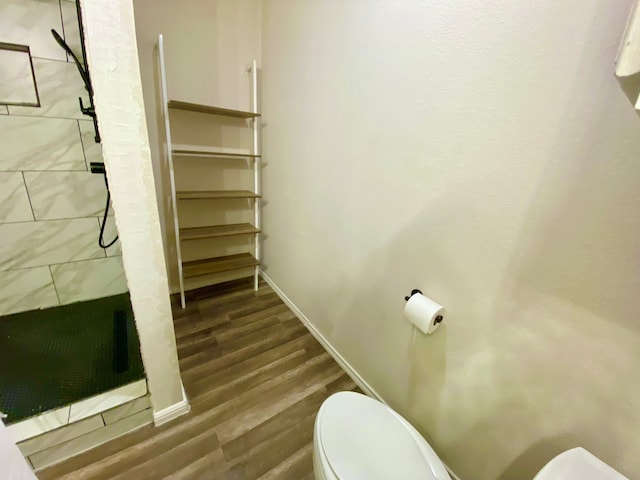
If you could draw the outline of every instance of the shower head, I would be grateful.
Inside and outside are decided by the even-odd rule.
[[[69,46],[65,41],[55,29],[51,29],[51,33],[56,41],[74,61],[79,72],[85,85],[86,90],[87,90],[91,96],[93,94],[89,76],[86,70],[72,50]]]
[[[61,37],[55,29],[51,29],[51,32],[53,36],[56,41],[67,53],[71,54],[73,53],[62,37]]]

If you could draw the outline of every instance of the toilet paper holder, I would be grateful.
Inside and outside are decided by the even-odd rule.
[[[412,289],[409,295],[404,297],[405,301],[409,301],[410,297],[416,294],[421,294],[422,296],[422,291],[418,289]],[[443,317],[442,315],[438,315],[434,320],[434,324],[436,325],[443,321]]]

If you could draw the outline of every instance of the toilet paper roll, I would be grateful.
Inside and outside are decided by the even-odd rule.
[[[415,293],[410,297],[405,306],[404,312],[406,319],[417,327],[421,331],[426,334],[431,334],[437,329],[444,319],[445,311],[443,307],[432,300],[419,293]]]

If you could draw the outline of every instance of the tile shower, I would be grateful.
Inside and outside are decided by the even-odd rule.
[[[90,162],[103,162],[100,144],[95,143],[93,122],[79,111],[78,96],[89,105],[88,95],[75,64],[51,36],[51,28],[60,33],[81,59],[79,28],[75,2],[66,0],[1,0],[0,5],[0,42],[29,46],[41,107],[0,105],[0,351],[20,350],[20,358],[37,353],[36,358],[43,359],[42,337],[65,328],[46,312],[54,312],[61,320],[68,311],[75,315],[75,326],[67,329],[81,341],[82,329],[92,329],[89,319],[100,303],[91,303],[94,299],[113,298],[132,316],[118,241],[107,249],[100,248],[97,241],[106,199],[104,178],[89,171]],[[73,410],[73,403],[30,420],[20,421],[12,426],[18,442],[72,422],[72,414],[57,414],[65,408]],[[128,354],[137,370],[135,394],[102,394],[95,397],[97,404],[111,408],[146,393],[135,329],[129,321],[129,339],[136,347]],[[105,238],[109,242],[117,233],[112,210],[106,223]],[[9,396],[7,383],[0,382],[0,411],[4,408],[1,400]],[[78,358],[76,363],[95,361],[96,350],[90,359]],[[55,359],[39,366],[53,368],[58,364]],[[65,347],[64,353],[70,355],[78,349]],[[0,103],[4,92],[0,73]],[[18,325],[15,335],[8,325]],[[40,328],[40,335],[26,334]],[[56,438],[70,439],[58,432]],[[41,444],[51,448],[50,440]],[[115,404],[109,398],[120,398]],[[76,360],[65,358],[71,364]]]
[[[118,243],[106,251],[98,247],[99,220],[104,210],[106,192],[102,177],[88,172],[89,162],[102,160],[100,145],[95,143],[93,123],[79,111],[78,96],[88,105],[87,93],[75,66],[51,37],[50,28],[64,33],[71,47],[79,45],[75,3],[63,1],[4,0],[0,9],[1,41],[30,45],[41,103],[41,107],[4,106],[0,112],[0,271],[0,315],[69,303],[126,292],[127,288]],[[116,233],[112,214],[107,221],[106,238],[112,238]]]

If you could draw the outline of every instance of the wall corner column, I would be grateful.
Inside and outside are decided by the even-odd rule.
[[[95,104],[102,141],[103,151],[122,250],[123,262],[132,303],[156,424],[164,423],[189,410],[180,376],[167,277],[144,107],[135,30],[134,15],[132,0],[82,0],[87,55],[95,97]]]

